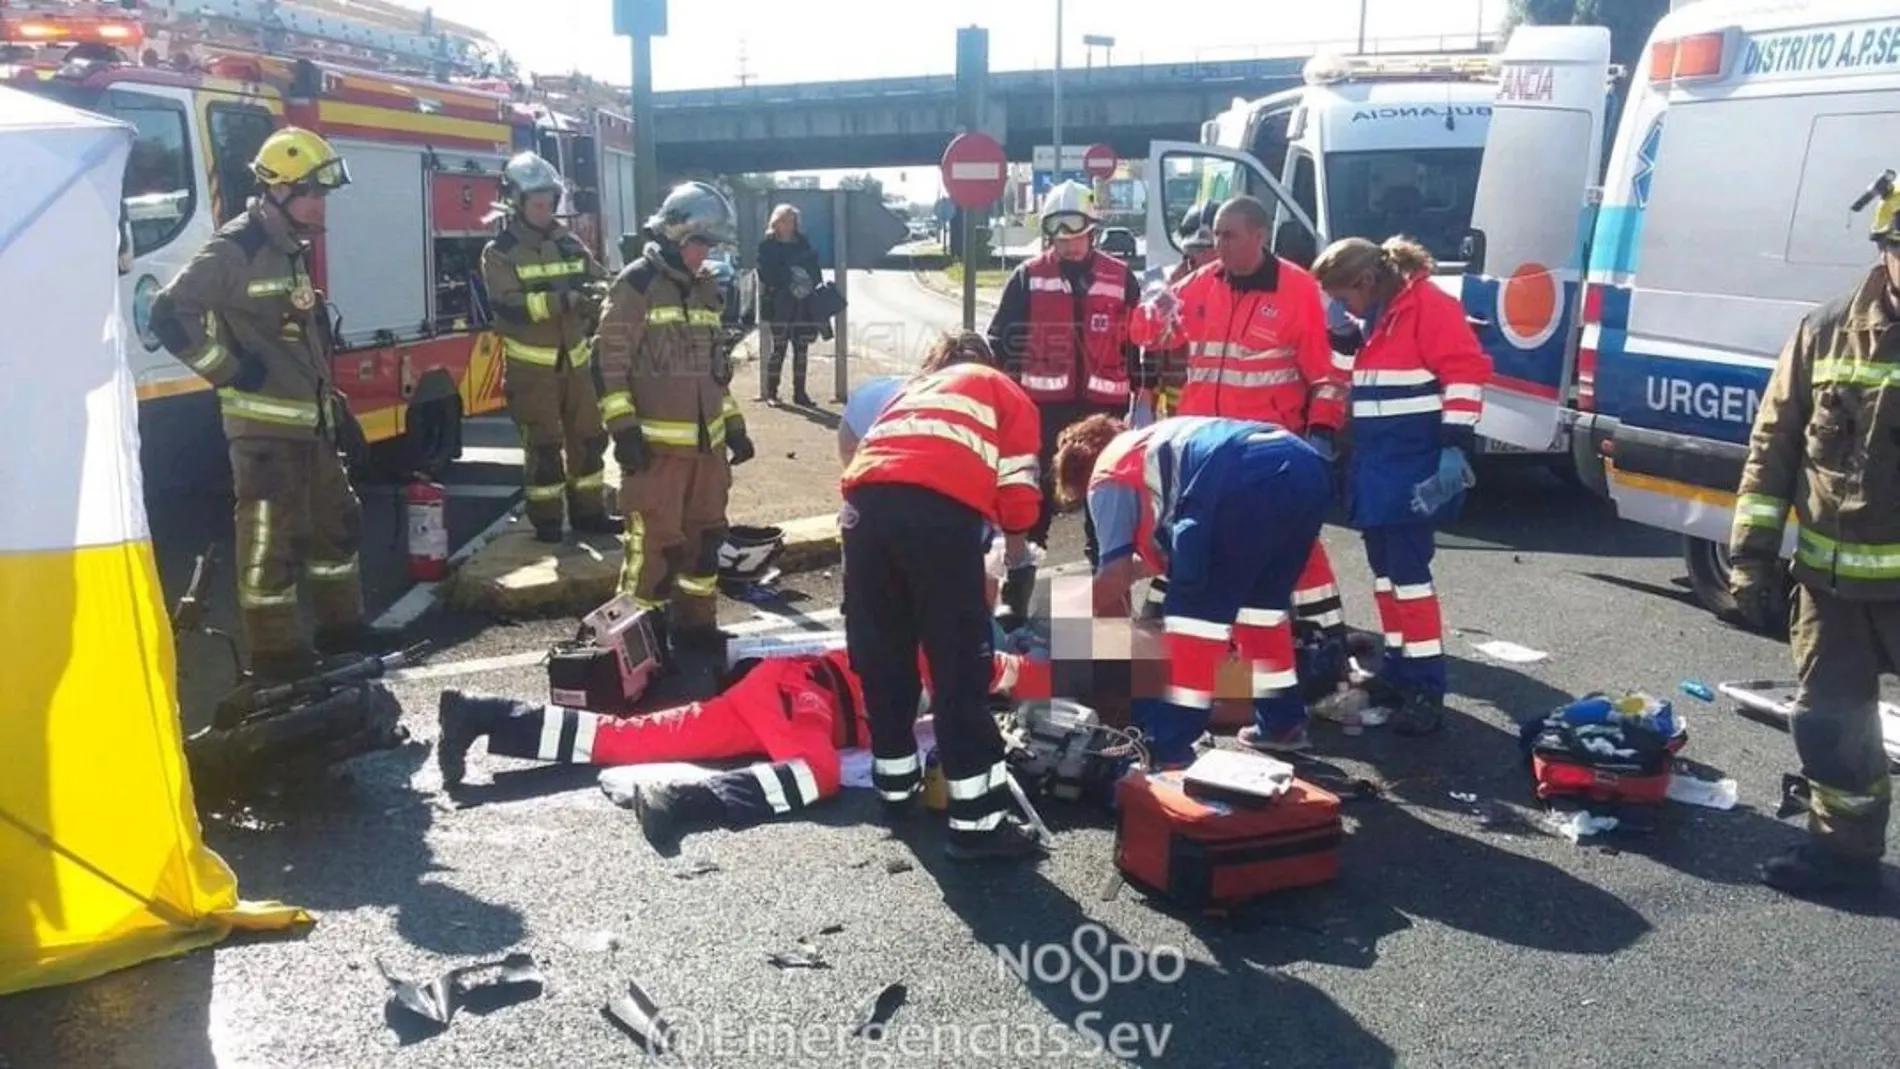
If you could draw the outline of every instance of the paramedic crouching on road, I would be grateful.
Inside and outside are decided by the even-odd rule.
[[[240,216],[222,228],[152,302],[151,327],[167,350],[217,387],[233,472],[238,605],[252,670],[261,683],[289,682],[312,672],[319,654],[381,652],[393,637],[365,624],[359,569],[361,507],[340,454],[338,431],[348,413],[330,378],[327,307],[311,281],[307,239],[323,232],[328,194],[349,184],[348,168],[332,147],[315,133],[289,126],[266,138],[250,167],[263,190]],[[301,639],[298,580],[309,581],[317,625],[314,652]]]
[[[755,456],[743,419],[729,391],[732,370],[723,330],[720,285],[704,263],[712,248],[733,243],[737,236],[732,205],[714,187],[694,182],[675,187],[646,225],[647,242],[641,257],[625,268],[606,298],[595,349],[603,379],[600,408],[622,470],[621,504],[628,521],[620,589],[644,609],[672,605],[660,639],[674,648],[723,654],[725,638],[716,626],[719,551],[726,538],[731,469]]]
[[[871,724],[874,785],[893,815],[916,806],[923,773],[913,729],[922,685],[917,661],[920,644],[937,687],[933,711],[948,796],[949,856],[959,860],[1027,856],[1041,850],[1034,832],[1011,817],[1003,739],[987,708],[985,686],[992,665],[991,619],[984,597],[984,525],[999,525],[1017,557],[1041,506],[1035,452],[1041,437],[1036,408],[1018,385],[992,366],[993,356],[981,337],[969,333],[956,339],[952,364],[908,382],[871,426],[843,475],[844,614],[850,660],[862,677]]]
[[[1764,627],[1786,581],[1780,557],[1784,524],[1792,507],[1799,531],[1792,571],[1798,587],[1790,634],[1800,685],[1791,728],[1810,794],[1810,840],[1763,864],[1760,875],[1767,884],[1792,894],[1877,890],[1893,793],[1878,705],[1880,674],[1900,666],[1900,415],[1894,387],[1900,371],[1900,194],[1879,205],[1873,233],[1883,259],[1854,292],[1808,314],[1782,352],[1758,412],[1742,477],[1731,540],[1732,588],[1742,614]]]
[[[1462,305],[1432,283],[1433,259],[1424,248],[1402,237],[1377,245],[1358,237],[1334,242],[1315,262],[1313,272],[1327,293],[1363,324],[1364,342],[1354,360],[1351,393],[1353,446],[1348,491],[1351,523],[1363,532],[1387,651],[1372,699],[1391,714],[1394,731],[1411,736],[1428,734],[1441,728],[1446,682],[1442,642],[1442,619],[1431,572],[1436,526],[1456,516],[1466,490],[1476,482],[1470,465],[1490,362],[1467,323]]]
[[[1042,440],[1038,460],[1044,474],[1043,507],[1028,540],[1046,546],[1053,510],[1047,478],[1060,429],[1095,412],[1120,416],[1129,409],[1131,382],[1142,370],[1141,354],[1128,338],[1128,317],[1140,300],[1139,281],[1123,262],[1093,248],[1100,221],[1091,190],[1078,182],[1064,182],[1049,193],[1042,206],[1040,228],[1049,248],[1016,269],[1005,286],[987,333],[991,349],[1040,410]],[[1034,567],[1018,569],[1006,579],[1002,598],[1014,616],[1026,619],[1035,580]],[[1084,517],[1088,559],[1096,559],[1094,532]]]
[[[1151,738],[1155,761],[1169,767],[1188,764],[1211,715],[1218,668],[1232,646],[1251,663],[1256,722],[1239,733],[1240,741],[1259,750],[1292,751],[1308,749],[1306,706],[1298,694],[1290,614],[1294,589],[1333,496],[1330,462],[1293,433],[1266,423],[1206,417],[1174,417],[1131,432],[1110,416],[1094,416],[1063,430],[1056,460],[1058,493],[1065,508],[1084,499],[1095,520],[1102,553],[1095,580],[1095,616],[1126,619],[1138,565],[1169,580],[1162,612],[1170,684],[1165,698],[1136,695],[1132,707],[1133,724]]]

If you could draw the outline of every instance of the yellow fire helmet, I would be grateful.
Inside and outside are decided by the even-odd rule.
[[[251,165],[253,173],[262,184],[291,186],[302,192],[336,190],[348,185],[351,181],[346,162],[327,141],[313,132],[295,127],[285,127],[274,132],[264,141]]]

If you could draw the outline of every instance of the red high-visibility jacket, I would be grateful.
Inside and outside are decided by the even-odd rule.
[[[1098,253],[1090,258],[1091,275],[1088,289],[1078,303],[1053,248],[1025,264],[1024,275],[1029,292],[1028,328],[1020,380],[1025,392],[1036,402],[1083,400],[1098,404],[1115,405],[1127,403],[1130,388],[1124,346],[1127,339],[1129,271],[1120,260]],[[1079,341],[1082,360],[1076,359]]]
[[[972,508],[1007,533],[1024,533],[1036,524],[1041,504],[1037,462],[1042,437],[1039,411],[1021,387],[1000,370],[968,362],[910,381],[889,403],[867,431],[841,481],[843,493],[866,484],[906,484],[929,489]]]
[[[1344,421],[1352,360],[1332,353],[1321,289],[1311,274],[1287,261],[1269,255],[1262,269],[1249,278],[1236,280],[1217,262],[1199,269],[1175,287],[1179,319],[1172,329],[1148,308],[1132,318],[1132,339],[1146,347],[1185,345],[1187,353],[1186,379],[1175,415],[1213,416],[1272,423],[1301,434],[1312,427],[1336,431]]]

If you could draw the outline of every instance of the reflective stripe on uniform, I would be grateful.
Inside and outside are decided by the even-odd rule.
[[[623,561],[617,593],[630,597],[638,608],[656,608],[661,604],[637,597],[639,580],[644,567],[645,545],[645,520],[638,512],[628,511],[627,516],[627,532],[624,544]]]
[[[718,594],[717,575],[681,575],[675,578],[675,587],[679,593],[696,597],[712,597]]]
[[[1799,542],[1796,552],[1796,562],[1849,579],[1871,581],[1900,579],[1900,544],[1893,543],[1883,544],[1840,542],[1804,528],[1799,533]]]
[[[1869,794],[1858,794],[1826,785],[1809,777],[1811,808],[1822,815],[1851,818],[1869,815],[1890,799],[1892,791],[1891,778],[1883,773],[1872,783]]]
[[[315,428],[319,421],[319,407],[314,401],[298,401],[239,391],[229,387],[218,390],[223,415],[227,416],[283,425]]]
[[[1735,511],[1738,522],[1743,526],[1778,531],[1783,527],[1790,503],[1782,499],[1764,494],[1743,494],[1738,497]]]
[[[605,476],[604,469],[590,474],[577,476],[568,480],[568,485],[573,491],[580,492],[603,489],[605,485]]]
[[[1066,375],[1050,376],[1043,376],[1024,374],[1021,379],[1021,385],[1027,390],[1050,391],[1066,389],[1070,383]]]
[[[540,485],[529,485],[524,488],[524,496],[530,501],[541,501],[560,500],[565,492],[565,483],[560,483]]]
[[[648,310],[647,323],[657,325],[683,324],[718,326],[722,323],[720,312],[708,309],[697,309],[683,310],[677,307],[657,307]]]
[[[912,396],[902,396],[886,406],[883,415],[907,412],[940,411],[964,416],[979,423],[987,429],[994,430],[997,426],[997,416],[993,406],[980,400],[962,395],[943,393],[925,393]]]
[[[562,277],[586,272],[587,268],[586,262],[581,260],[570,260],[545,263],[520,265],[516,267],[517,277],[523,281],[529,281]]]
[[[1900,364],[1843,360],[1818,360],[1813,366],[1812,381],[1816,386],[1825,384],[1871,386],[1900,385]]]
[[[189,366],[199,373],[208,377],[218,368],[229,362],[229,352],[219,345],[215,344],[209,346],[195,358],[185,361]]]
[[[551,294],[547,292],[535,292],[526,295],[525,300],[526,309],[530,320],[534,322],[541,322],[551,319],[554,314],[551,301]]]
[[[640,424],[643,436],[651,443],[696,449],[700,443],[700,428],[696,423],[652,420],[643,420]],[[709,445],[716,447],[723,444],[726,438],[725,424],[722,420],[713,422],[707,429]]]
[[[872,426],[861,441],[868,443],[890,437],[913,436],[941,438],[963,446],[979,456],[987,466],[994,469],[999,465],[998,450],[994,445],[984,440],[973,430],[947,421],[911,416],[891,419],[887,416]]]
[[[1188,383],[1208,383],[1237,388],[1259,388],[1295,384],[1303,381],[1301,374],[1297,368],[1284,368],[1272,370],[1250,372],[1228,367],[1202,365],[1189,368],[1187,379]]]
[[[599,402],[599,412],[603,422],[609,422],[622,417],[635,415],[635,409],[631,394],[625,391],[619,391],[603,395]]]
[[[727,418],[739,414],[740,409],[734,397],[727,391],[722,398],[721,411],[721,418]]]
[[[336,581],[352,579],[358,575],[360,563],[358,555],[352,553],[349,557],[336,561],[323,561],[311,560],[306,567],[306,572],[313,581]]]
[[[264,571],[268,558],[271,535],[271,501],[257,500],[255,506],[252,535],[252,549],[247,566],[238,584],[238,596],[241,607],[249,609],[261,609],[297,606],[298,596],[294,583],[282,588],[269,588],[264,583]]]
[[[294,280],[288,276],[274,278],[256,279],[249,282],[246,287],[247,296],[261,297],[288,294],[293,290]]]
[[[531,345],[511,338],[504,338],[504,350],[507,358],[538,366],[557,367],[560,360],[560,349],[556,347]],[[571,366],[580,366],[587,363],[591,355],[590,347],[585,343],[569,346],[569,361]]]
[[[1009,486],[1014,485],[1035,488],[1039,486],[1039,467],[1037,455],[1030,454],[1002,458],[997,467],[999,478],[999,486]]]

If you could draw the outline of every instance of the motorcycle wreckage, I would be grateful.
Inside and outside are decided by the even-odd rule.
[[[171,622],[174,635],[201,634],[222,640],[231,654],[236,685],[216,704],[210,724],[185,738],[184,750],[194,790],[200,798],[231,800],[273,784],[319,775],[332,766],[369,753],[398,748],[410,739],[400,723],[401,705],[380,680],[387,673],[418,662],[429,647],[424,642],[388,655],[332,658],[302,680],[260,687],[245,669],[234,637],[206,623],[203,593],[216,552],[211,549],[197,559],[189,586],[175,607]]]

